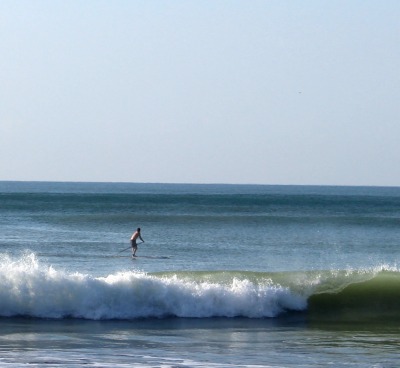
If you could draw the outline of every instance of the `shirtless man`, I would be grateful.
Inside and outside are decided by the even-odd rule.
[[[137,246],[136,240],[139,238],[143,243],[144,241],[141,236],[141,232],[140,234],[141,229],[139,228],[137,228],[137,229],[132,235],[130,240],[132,249],[132,257],[136,257],[136,254],[135,256],[138,247]]]

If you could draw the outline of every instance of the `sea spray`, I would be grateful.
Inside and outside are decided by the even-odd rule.
[[[28,255],[16,262],[5,256],[0,269],[0,316],[23,316],[43,318],[60,318],[113,319],[158,318],[169,316],[202,318],[209,317],[234,317],[239,316],[253,318],[274,317],[287,310],[300,310],[306,307],[306,299],[293,293],[289,289],[274,283],[270,280],[255,283],[247,279],[232,278],[230,282],[221,282],[181,278],[176,275],[150,275],[140,272],[132,271],[122,272],[104,277],[92,277],[91,275],[62,271],[40,264],[34,255]]]

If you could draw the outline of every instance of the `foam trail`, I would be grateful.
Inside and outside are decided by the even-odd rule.
[[[58,318],[113,319],[127,319],[170,316],[203,318],[219,316],[228,317],[242,316],[251,318],[274,317],[287,310],[301,310],[307,307],[305,298],[294,294],[288,289],[271,282],[255,283],[248,280],[241,280],[234,278],[230,283],[222,283],[207,281],[185,280],[174,275],[158,277],[137,272],[123,272],[103,277],[96,278],[89,275],[60,271],[53,268],[40,265],[35,256],[31,254],[15,262],[4,255],[0,268],[0,316],[26,316],[44,318]]]

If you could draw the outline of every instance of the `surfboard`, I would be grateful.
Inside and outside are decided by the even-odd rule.
[[[135,259],[139,258],[152,259],[169,259],[172,257],[166,256],[134,256],[133,258],[133,256],[130,258]]]

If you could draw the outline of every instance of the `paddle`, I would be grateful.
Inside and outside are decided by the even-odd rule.
[[[118,252],[118,254],[123,252],[129,249],[131,249],[131,246],[129,246],[129,247]],[[140,244],[144,242],[143,241],[139,243],[136,244]]]

